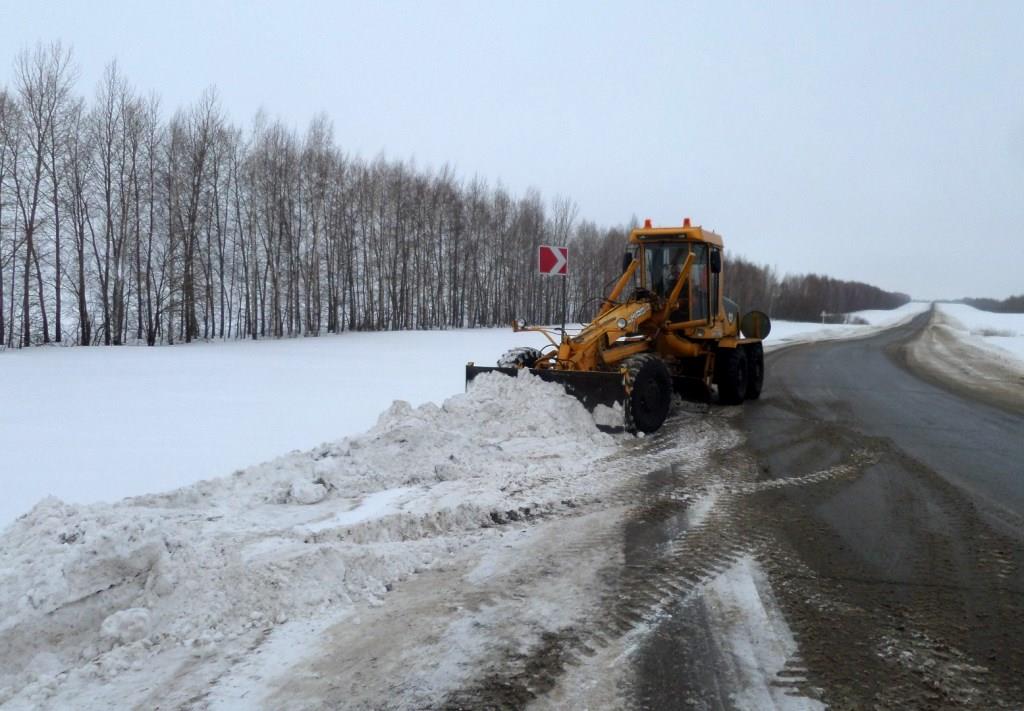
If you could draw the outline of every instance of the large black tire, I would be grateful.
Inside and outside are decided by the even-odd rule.
[[[759,398],[762,390],[765,369],[763,347],[761,343],[747,344],[743,347],[746,351],[747,367],[747,382],[745,396],[747,400],[755,400]]]
[[[498,359],[497,363],[498,367],[532,368],[541,356],[541,352],[535,348],[529,347],[517,347],[507,351]]]
[[[719,348],[716,357],[716,379],[720,403],[727,405],[737,405],[742,403],[746,395],[748,383],[748,370],[746,352],[741,346],[737,348]]]
[[[671,405],[672,395],[672,380],[667,368],[660,358],[651,354],[641,354],[628,359],[623,363],[627,371],[625,377],[629,390],[625,402],[625,426],[628,431],[650,433],[660,428],[667,416]]]

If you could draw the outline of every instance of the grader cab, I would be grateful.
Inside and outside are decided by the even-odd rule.
[[[513,330],[542,332],[551,343],[541,350],[528,347],[511,349],[500,358],[496,367],[466,366],[466,384],[482,373],[499,372],[514,376],[523,367],[543,379],[559,383],[592,410],[599,405],[622,406],[626,430],[652,432],[660,427],[669,413],[673,392],[709,400],[714,386],[721,404],[735,405],[760,396],[764,375],[763,339],[770,333],[770,321],[764,313],[752,310],[741,318],[738,306],[724,296],[723,243],[720,236],[684,220],[683,227],[652,227],[650,221],[630,233],[628,250],[623,259],[623,272],[591,322],[574,335],[517,321]]]

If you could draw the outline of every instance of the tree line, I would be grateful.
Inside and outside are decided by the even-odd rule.
[[[886,310],[896,308],[910,301],[910,295],[897,292],[889,292],[868,284],[856,281],[841,280],[818,274],[779,276],[774,269],[753,263],[741,257],[732,256],[728,260],[728,282],[730,295],[741,305],[765,311],[774,318],[797,321],[818,321],[822,312],[826,312],[826,320],[835,321],[854,311],[874,309]]]
[[[606,228],[579,218],[577,206],[567,198],[545,199],[533,189],[518,197],[481,179],[459,179],[451,168],[425,169],[407,161],[349,155],[336,144],[329,119],[319,115],[302,134],[260,113],[246,131],[229,121],[213,89],[166,119],[158,98],[133,89],[116,64],[109,65],[90,100],[75,93],[76,74],[70,50],[56,43],[21,52],[14,61],[13,87],[0,87],[0,345],[22,346],[69,341],[80,345],[189,342],[196,339],[285,337],[357,330],[424,329],[502,325],[520,317],[545,324],[561,320],[562,282],[536,274],[535,254],[540,244],[569,245],[572,260],[567,292],[569,318],[587,319],[619,272],[628,226]],[[821,309],[887,308],[900,300],[873,287],[816,276],[777,278],[772,270],[736,258],[727,268],[727,283],[743,305],[758,305],[776,317],[815,318]]]
[[[1024,313],[1024,294],[1019,295],[1014,295],[1001,300],[990,298],[975,298],[965,297],[959,300],[959,303],[963,303],[978,309],[998,313]]]

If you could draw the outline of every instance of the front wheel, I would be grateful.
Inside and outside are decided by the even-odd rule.
[[[718,389],[720,403],[727,405],[737,405],[742,403],[746,395],[748,387],[748,367],[746,353],[744,347],[736,348],[719,348],[716,357],[716,381]]]
[[[667,368],[660,358],[651,354],[640,354],[624,361],[627,394],[625,401],[625,423],[627,431],[650,433],[660,428],[667,416],[670,408],[672,395],[672,380]]]

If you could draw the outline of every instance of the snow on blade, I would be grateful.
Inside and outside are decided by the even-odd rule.
[[[615,439],[598,431],[590,414],[559,387],[525,373],[519,377],[481,375],[467,393],[416,408],[396,401],[369,432],[180,489],[106,504],[73,505],[48,497],[0,533],[0,703],[14,708],[178,705],[216,685],[244,695],[243,668],[253,669],[251,651],[261,648],[301,649],[301,638],[349,616],[355,601],[384,604],[391,583],[444,561],[500,518],[541,514],[591,490],[592,462],[615,451]]]

